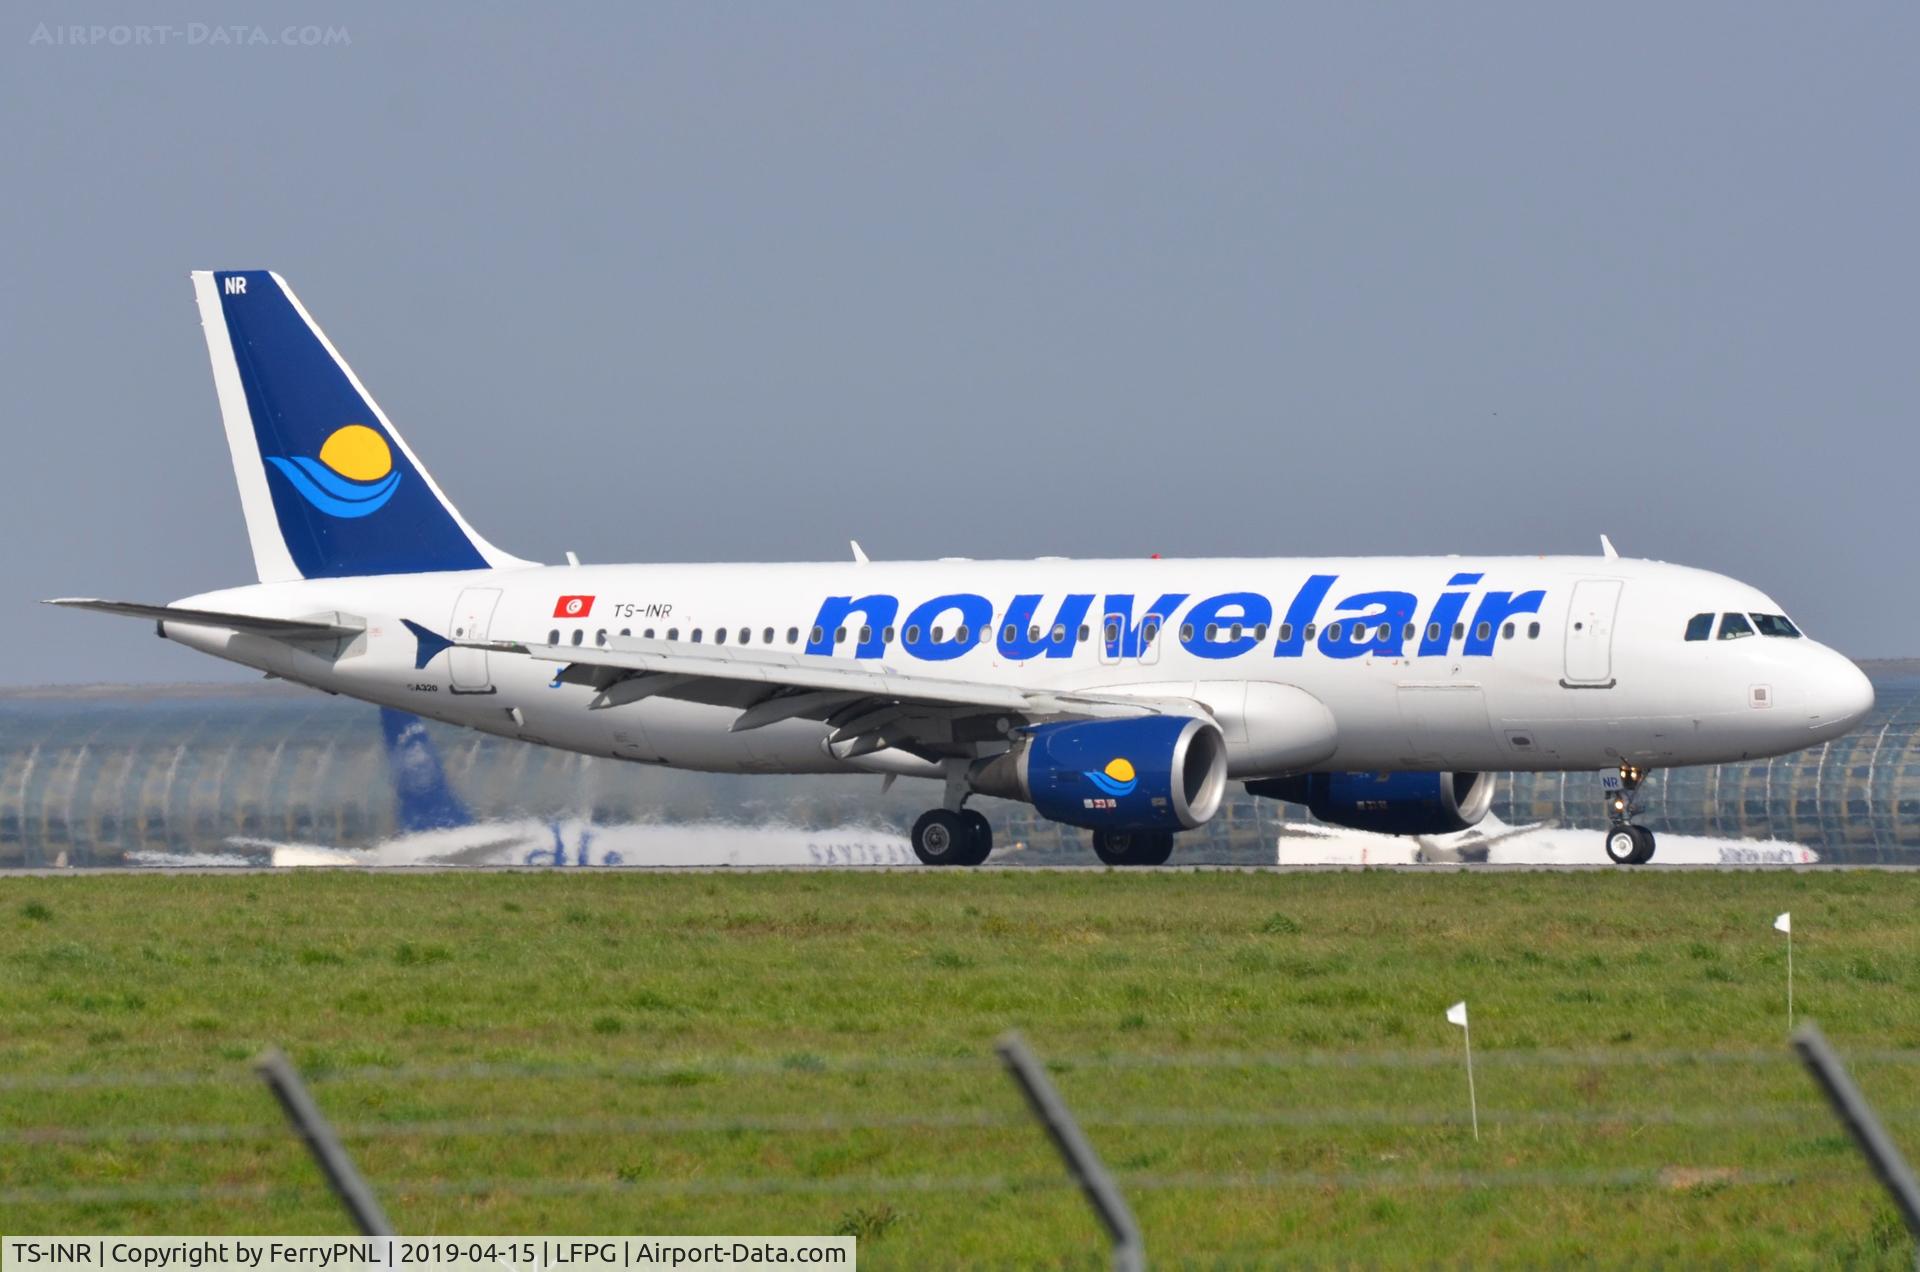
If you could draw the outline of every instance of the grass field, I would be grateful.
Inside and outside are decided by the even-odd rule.
[[[34,878],[0,881],[0,1232],[327,1232],[344,1219],[245,1062],[268,1043],[292,1053],[402,1232],[856,1232],[868,1266],[1104,1263],[1099,1232],[990,1052],[997,1034],[1024,1030],[1129,1194],[1156,1262],[1631,1262],[1910,1267],[1900,1223],[1784,1044],[1784,943],[1771,918],[1793,911],[1798,1008],[1826,1028],[1911,1154],[1920,1155],[1920,1062],[1920,1011],[1920,876],[1869,873],[1317,874],[942,873],[655,876],[583,872],[513,875]],[[1459,1036],[1442,1015],[1460,997],[1471,1001],[1483,1139],[1470,1136]]]

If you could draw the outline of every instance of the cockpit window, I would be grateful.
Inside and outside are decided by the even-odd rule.
[[[1797,638],[1803,635],[1790,620],[1782,615],[1771,615],[1754,613],[1750,616],[1759,633],[1763,636]]]
[[[1685,641],[1705,641],[1711,638],[1715,617],[1714,613],[1701,613],[1690,618],[1685,629]]]
[[[1736,613],[1726,613],[1722,617],[1718,638],[1723,641],[1737,639],[1754,635],[1753,628],[1744,615]]]

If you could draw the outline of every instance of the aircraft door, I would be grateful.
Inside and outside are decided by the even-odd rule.
[[[455,641],[488,639],[492,618],[501,594],[499,588],[464,588],[458,599],[448,628]],[[488,656],[484,650],[456,647],[448,651],[452,692],[458,694],[490,694],[496,691],[490,680]]]
[[[1570,603],[1565,638],[1564,687],[1612,687],[1611,649],[1616,613],[1623,584],[1619,579],[1585,579],[1575,585]]]

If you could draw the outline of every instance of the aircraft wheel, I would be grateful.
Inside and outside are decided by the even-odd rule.
[[[1171,857],[1175,840],[1174,835],[1170,832],[1155,832],[1141,837],[1142,845],[1132,864],[1156,866],[1165,864]]]
[[[932,809],[921,815],[912,829],[911,840],[914,852],[921,862],[930,865],[946,865],[965,864],[973,848],[974,838],[971,827],[962,813],[941,809]]]
[[[1638,842],[1635,853],[1630,859],[1631,864],[1645,864],[1653,858],[1656,845],[1655,834],[1644,826],[1632,825],[1627,828],[1633,832]]]
[[[959,814],[969,834],[968,851],[958,860],[958,864],[974,866],[983,864],[991,854],[993,846],[993,832],[987,818],[977,810],[963,809]]]
[[[1637,855],[1641,849],[1641,842],[1634,826],[1622,825],[1610,829],[1606,837],[1606,850],[1608,858],[1616,865],[1637,864]]]
[[[1092,842],[1094,851],[1099,860],[1110,866],[1161,865],[1172,855],[1173,835],[1167,832],[1125,832],[1093,831]]]

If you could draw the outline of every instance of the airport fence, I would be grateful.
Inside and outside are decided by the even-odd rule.
[[[1514,1092],[1515,1105],[1436,1104],[1462,1064],[1458,1051],[1039,1055],[1016,1033],[1001,1038],[993,1056],[823,1056],[553,1064],[325,1065],[305,1074],[275,1049],[245,1069],[0,1076],[0,1158],[52,1153],[44,1168],[0,1175],[0,1216],[52,1211],[108,1222],[183,1206],[239,1207],[313,1201],[317,1184],[224,1177],[169,1181],[163,1159],[142,1179],[141,1150],[261,1149],[295,1136],[355,1228],[369,1236],[395,1233],[380,1197],[483,1202],[608,1196],[636,1208],[667,1200],[728,1203],[751,1226],[754,1202],[770,1198],[842,1198],[858,1204],[841,1219],[841,1233],[879,1239],[892,1219],[885,1197],[1051,1197],[1085,1203],[1116,1269],[1145,1267],[1146,1241],[1129,1199],[1233,1190],[1308,1197],[1346,1189],[1382,1193],[1517,1189],[1712,1190],[1870,1184],[1858,1161],[1829,1153],[1812,1163],[1797,1147],[1835,1140],[1835,1118],[1920,1250],[1920,1188],[1887,1126],[1920,1126],[1920,1105],[1894,1104],[1877,1114],[1816,1026],[1803,1024],[1787,1049],[1696,1051],[1509,1050],[1475,1054],[1484,1087]],[[788,1169],[744,1169],[736,1152],[710,1170],[561,1172],[545,1157],[526,1168],[387,1177],[356,1162],[387,1144],[413,1165],[434,1164],[418,1145],[462,1140],[483,1146],[469,1160],[503,1163],[514,1145],[553,1140],[767,1144],[791,1136],[931,1141],[938,1168],[899,1172],[862,1169],[866,1154],[786,1162]],[[583,1094],[638,1085],[666,1097],[713,1083],[739,1086],[694,1112],[559,1112],[538,1100],[510,1112],[500,1094],[570,1082]],[[1314,1136],[1399,1143],[1411,1133],[1464,1145],[1470,1119],[1504,1151],[1399,1165],[1397,1152],[1366,1153],[1367,1166],[1325,1165]],[[1642,1157],[1529,1154],[1529,1134],[1565,1145],[1625,1127],[1628,1141],[1665,1132],[1674,1139]],[[1590,1074],[1626,1068],[1663,1079],[1625,1084],[1680,1097],[1664,1103],[1599,1104],[1543,1094],[1581,1092]],[[1877,1050],[1851,1056],[1887,1089],[1920,1089],[1920,1050]],[[925,1099],[896,1112],[867,1097],[889,1082],[967,1093],[956,1108]],[[166,1110],[206,1103],[167,1097],[212,1088],[252,1117],[213,1121],[166,1116]],[[1713,1136],[1734,1131],[1779,1146],[1772,1158],[1718,1166]],[[1294,1098],[1331,1072],[1356,1097],[1345,1106]],[[1204,1100],[1153,1100],[1172,1073],[1195,1077]],[[1172,1134],[1186,1152],[1127,1152],[1129,1135]],[[986,1141],[982,1151],[943,1156],[954,1135]],[[262,1081],[285,1117],[274,1119],[256,1094]],[[359,1113],[336,1123],[322,1109],[332,1101]],[[1738,1090],[1742,1099],[1714,1101],[1710,1092]],[[119,1114],[157,1108],[145,1121]],[[57,1103],[66,1115],[35,1118]]]

